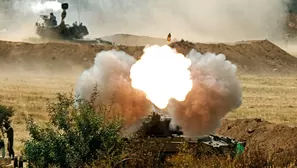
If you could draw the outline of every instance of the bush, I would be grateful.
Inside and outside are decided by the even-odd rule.
[[[14,107],[8,106],[0,105],[0,119],[1,125],[3,122],[7,122],[10,123],[10,121],[11,123],[10,118],[14,115],[15,111],[13,108]]]
[[[288,5],[288,9],[289,13],[297,13],[297,1],[291,0],[289,4]]]
[[[25,142],[24,149],[25,158],[35,167],[43,167],[43,168],[51,166],[67,168],[68,167],[83,167],[97,159],[104,159],[109,158],[109,164],[112,164],[120,158],[121,151],[123,147],[123,140],[119,134],[122,124],[121,119],[106,120],[105,114],[109,112],[105,106],[100,107],[97,112],[91,106],[92,102],[88,102],[81,100],[76,100],[70,96],[58,94],[56,103],[50,103],[47,109],[49,113],[50,119],[48,123],[46,123],[44,127],[38,126],[30,116],[26,118],[27,128],[31,138]]]
[[[9,123],[11,123],[11,117],[14,115],[15,111],[13,107],[9,106],[0,105],[0,125],[2,133],[3,133],[3,124],[4,122]]]

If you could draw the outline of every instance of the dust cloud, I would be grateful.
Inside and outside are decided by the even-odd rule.
[[[61,3],[54,1],[45,1],[45,2],[33,0],[28,0],[24,1],[18,0],[9,0],[0,2],[0,39],[15,41],[25,41],[30,39],[39,38],[35,33],[35,22],[39,22],[42,20],[39,15],[49,14],[51,12],[61,12]]]
[[[98,37],[110,35],[117,33],[125,33],[165,38],[169,31],[173,34],[173,38],[204,42],[213,41],[233,41],[253,39],[272,39],[277,38],[282,32],[285,21],[287,8],[281,0],[250,0],[246,1],[230,0],[190,0],[186,1],[178,0],[156,0],[152,1],[146,0],[84,0],[61,0],[57,2],[66,2],[70,5],[67,14],[66,22],[71,24],[75,21],[81,21],[88,26],[90,33],[89,37]],[[10,17],[9,22],[10,36],[6,35],[7,38],[12,36],[17,37],[23,37],[20,35],[34,36],[34,24],[38,17],[37,13],[32,7],[32,3],[40,3],[40,1],[29,0],[24,1],[18,0],[10,0],[9,14],[2,14],[1,18],[6,18]],[[52,10],[60,21],[60,12]],[[38,14],[48,14],[50,11],[39,11]]]
[[[176,71],[170,71],[169,67],[173,60],[163,55],[167,53],[173,54],[175,50],[168,52],[166,47],[147,46],[145,49],[147,54],[146,61],[142,60],[142,64],[147,64],[147,66],[142,65],[143,76],[135,75],[131,79],[132,67],[138,62],[131,56],[122,51],[117,51],[113,50],[107,51],[103,51],[97,54],[94,65],[89,69],[84,71],[79,78],[76,87],[76,96],[86,100],[91,100],[95,85],[99,92],[99,96],[93,104],[96,109],[101,103],[108,104],[111,100],[114,103],[117,114],[121,114],[125,121],[126,128],[136,127],[135,125],[139,126],[139,120],[151,113],[154,107],[152,102],[159,102],[162,97],[161,105],[168,100],[162,93],[157,86],[149,83],[138,83],[138,85],[146,86],[142,90],[134,89],[132,84],[133,80],[139,81],[144,76],[152,76],[149,71],[153,74],[155,69],[158,69],[160,74],[168,75],[171,79],[176,73]],[[191,60],[191,64],[189,68],[191,74],[192,88],[186,96],[184,101],[180,100],[170,99],[167,107],[161,109],[161,113],[172,116],[172,126],[180,126],[186,136],[197,136],[210,133],[219,126],[220,120],[230,111],[237,108],[241,105],[241,89],[239,81],[236,78],[236,73],[237,67],[227,60],[225,56],[221,54],[217,55],[209,53],[202,55],[193,49],[186,57]],[[167,58],[167,64],[163,64],[164,68],[151,67],[149,56],[153,57],[156,62],[163,58]],[[152,79],[156,84],[161,84],[174,85],[167,82],[167,77]],[[159,97],[153,96],[149,97],[149,93],[157,93],[159,90]],[[170,92],[180,93],[181,88],[176,88]],[[190,81],[187,77],[177,79],[181,80]],[[184,68],[180,68],[180,73],[184,72]],[[189,85],[180,85],[180,87],[186,87]],[[156,101],[147,101],[152,99]],[[177,58],[179,56],[176,52]],[[159,110],[154,112],[160,112]]]
[[[254,39],[273,38],[282,31],[286,15],[286,8],[280,0],[252,0],[246,1],[230,0],[226,1],[222,0],[190,0],[186,1],[178,0],[174,1],[168,0],[159,0],[151,1],[143,0],[137,1],[133,0],[127,1],[114,0],[92,1],[89,0],[93,7],[99,9],[97,13],[90,12],[93,16],[97,16],[101,23],[97,24],[96,17],[92,18],[94,24],[89,24],[91,27],[96,26],[98,31],[104,34],[111,34],[118,32],[137,34],[160,37],[165,37],[170,31],[174,38],[182,38],[194,41],[228,41]],[[92,33],[97,33],[94,29]]]

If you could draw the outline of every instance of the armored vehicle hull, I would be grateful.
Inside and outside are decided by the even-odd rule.
[[[239,142],[234,139],[228,137],[224,137],[212,134],[201,137],[188,137],[184,136],[180,127],[176,127],[175,129],[170,129],[169,126],[171,119],[170,117],[163,117],[158,114],[154,113],[150,116],[145,119],[141,128],[136,134],[138,138],[143,139],[149,142],[154,142],[162,146],[162,156],[166,157],[166,156],[178,153],[180,148],[182,144],[186,142],[189,148],[194,149],[194,155],[198,156],[205,155],[214,155],[221,156],[219,155],[235,157],[237,154],[241,154],[243,151],[245,146],[245,142]]]
[[[70,40],[83,39],[83,37],[89,34],[87,27],[83,25],[75,25],[75,24],[72,26],[66,25],[65,27],[61,28],[60,26],[52,27],[47,27],[41,24],[37,24],[36,29],[36,34],[43,38],[47,39],[60,40]]]

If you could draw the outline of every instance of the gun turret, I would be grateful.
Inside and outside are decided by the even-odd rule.
[[[142,126],[138,132],[138,136],[141,137],[152,137],[150,136],[157,137],[171,137],[175,135],[173,134],[179,135],[177,136],[182,135],[182,131],[181,133],[179,126],[174,129],[169,127],[171,119],[169,116],[169,118],[165,116],[160,116],[160,115],[156,113],[152,113],[152,115],[147,116],[144,121]]]

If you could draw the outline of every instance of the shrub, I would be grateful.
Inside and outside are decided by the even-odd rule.
[[[0,124],[2,135],[3,133],[3,124],[4,122],[11,123],[11,117],[14,115],[15,111],[13,107],[9,106],[0,105]]]
[[[8,106],[0,105],[0,122],[1,122],[0,124],[4,123],[2,122],[6,122],[10,123],[10,121],[11,123],[10,118],[14,115],[15,111],[13,108],[14,107]]]
[[[0,134],[0,146],[1,148],[4,147],[4,140],[3,138],[4,136],[3,123],[11,123],[11,122],[10,118],[14,115],[15,109],[14,111],[13,107],[8,106],[0,105],[0,128],[2,136]]]
[[[295,0],[291,0],[288,4],[287,6],[288,8],[289,13],[297,13],[297,2]]]
[[[83,167],[97,159],[104,159],[107,157],[115,159],[120,158],[121,151],[123,147],[123,140],[119,134],[122,124],[121,120],[119,118],[112,120],[106,120],[105,114],[109,112],[106,107],[103,106],[95,111],[91,105],[93,103],[81,100],[75,100],[70,94],[70,96],[58,94],[56,103],[50,103],[47,109],[49,113],[50,120],[43,127],[36,124],[30,116],[26,118],[27,128],[31,138],[25,142],[24,149],[25,158],[35,167],[46,167],[53,166],[66,168],[69,167]],[[110,164],[114,163],[110,160]]]

